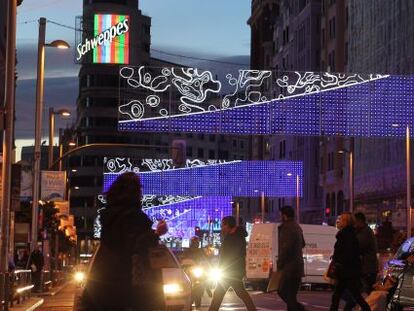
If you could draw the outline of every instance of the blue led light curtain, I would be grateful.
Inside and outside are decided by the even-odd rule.
[[[414,76],[404,76],[369,74],[343,74],[308,72],[280,72],[249,70],[239,70],[238,75],[229,74],[219,81],[212,72],[189,68],[121,67],[120,72],[121,83],[119,113],[119,131],[126,131],[219,133],[221,134],[290,134],[295,135],[373,137],[404,137],[407,124],[412,128],[414,121]]]
[[[296,177],[298,174],[301,186],[303,171],[302,162],[286,161],[232,161],[224,163],[206,163],[202,165],[178,169],[173,169],[164,167],[164,169],[144,170],[131,164],[120,164],[124,167],[129,167],[128,170],[133,171],[139,174],[142,182],[144,195],[201,196],[224,196],[247,197],[259,197],[263,191],[266,197],[296,197]],[[115,180],[125,170],[104,172],[104,192],[108,190],[110,186]],[[162,167],[163,163],[172,163],[172,160],[151,160],[158,161]],[[302,187],[300,186],[299,196],[302,196]],[[126,163],[130,163],[129,159]]]
[[[187,198],[183,200],[174,202],[171,199],[168,203],[164,200],[164,204],[143,208],[144,211],[155,224],[161,219],[167,221],[169,230],[165,237],[179,237],[185,239],[190,239],[194,234],[194,228],[197,226],[204,230],[208,230],[219,231],[222,217],[232,215],[232,198],[227,196],[213,197],[199,197]],[[98,214],[94,228],[94,238],[100,238],[101,232],[101,226],[100,217]],[[142,203],[145,207],[145,202]]]

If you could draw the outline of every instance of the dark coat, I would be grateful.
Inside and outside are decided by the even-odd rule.
[[[136,290],[132,285],[132,256],[137,253],[148,255],[148,251],[150,247],[157,245],[158,241],[158,237],[151,228],[152,223],[146,214],[137,208],[109,208],[102,213],[102,226],[101,243],[90,273],[90,277],[84,291],[84,300],[88,310],[92,311],[99,310],[121,310],[148,311],[152,310],[151,305],[152,301],[148,297],[144,290]]]
[[[338,279],[361,279],[361,263],[359,245],[355,230],[353,226],[347,226],[338,232],[336,236],[337,240],[334,247],[334,253],[332,259],[334,263],[336,268],[336,272]]]
[[[29,261],[29,269],[33,263],[36,267],[36,271],[38,272],[42,271],[44,264],[44,258],[43,253],[36,249],[31,254]]]
[[[246,236],[246,232],[244,228],[240,227],[233,233],[226,235],[223,240],[220,252],[219,263],[220,268],[224,271],[225,276],[232,279],[241,279],[245,276],[246,272],[246,242],[245,238]]]
[[[303,249],[305,246],[305,242],[302,230],[300,226],[293,219],[289,219],[281,224],[278,228],[278,251],[277,270],[282,272],[290,278],[299,278],[304,276],[304,268]]]
[[[374,274],[378,272],[378,260],[377,256],[378,250],[377,242],[374,234],[367,224],[365,227],[356,230],[357,239],[358,239],[362,263],[362,274]]]

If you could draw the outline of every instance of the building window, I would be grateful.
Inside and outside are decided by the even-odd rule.
[[[197,156],[200,158],[203,158],[204,156],[204,149],[200,148],[198,148]]]
[[[334,16],[333,18],[329,20],[329,35],[330,39],[335,39],[336,37],[336,19]]]
[[[215,151],[213,150],[209,150],[209,159],[215,159]]]
[[[186,154],[188,157],[192,157],[193,155],[192,147],[191,146],[187,146]]]
[[[337,197],[337,215],[341,215],[344,211],[344,195],[342,191],[339,191]]]
[[[210,142],[214,142],[215,140],[215,135],[209,135],[209,140]]]
[[[284,140],[280,142],[279,143],[279,159],[282,159],[286,157],[286,141]]]
[[[337,215],[336,210],[336,196],[334,191],[332,194],[331,192],[331,209],[333,213],[334,216]]]

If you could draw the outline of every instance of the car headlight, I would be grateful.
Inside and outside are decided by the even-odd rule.
[[[212,268],[210,271],[209,276],[210,280],[218,282],[219,281],[223,278],[223,274],[221,270],[222,269],[216,268]]]
[[[80,271],[79,271],[75,273],[74,276],[75,281],[79,283],[83,282],[85,279],[85,273]]]
[[[183,289],[180,284],[176,283],[172,283],[170,284],[164,284],[163,286],[164,294],[169,295],[175,295],[180,293],[184,290]]]
[[[199,278],[201,278],[204,274],[204,269],[201,267],[194,267],[191,271],[194,277]]]

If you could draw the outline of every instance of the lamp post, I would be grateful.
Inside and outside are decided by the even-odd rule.
[[[296,210],[296,214],[297,222],[300,223],[300,178],[298,174],[296,174],[295,185],[295,192]],[[288,173],[287,176],[290,177],[294,175],[292,173]]]
[[[55,115],[58,115],[62,117],[70,117],[71,114],[69,110],[65,109],[60,109],[56,111],[55,111],[53,107],[49,107],[49,140],[48,161],[48,167],[52,166],[54,160],[53,157],[54,134],[55,130]]]
[[[353,152],[345,149],[343,149],[338,151],[339,154],[348,154],[349,156],[349,178],[348,183],[349,181],[349,202],[350,200],[349,208],[349,212],[353,213],[354,207],[353,209],[354,191],[353,179],[354,171],[354,165]]]
[[[1,200],[0,237],[0,273],[8,273],[8,262],[10,207],[11,203],[11,180],[12,162],[14,131],[15,89],[15,67],[16,61],[15,57],[16,37],[16,23],[17,1],[5,1],[7,9],[7,31],[5,81],[6,81],[4,90],[5,94],[5,103],[0,103],[4,108],[5,118],[5,122],[3,130],[2,171],[1,175],[2,179]]]
[[[407,212],[406,216],[407,224],[407,238],[410,238],[412,234],[411,235],[412,227],[412,220],[411,197],[411,161],[410,138],[410,128],[408,124],[407,124],[405,133],[406,147],[406,193],[407,191],[406,198],[406,204]],[[396,123],[392,123],[391,127],[396,128],[400,128],[400,124]]]
[[[61,49],[65,49],[69,48],[69,44],[61,40],[54,41],[49,44],[45,43],[46,25],[46,18],[41,17],[39,21],[38,54],[37,67],[36,103],[35,124],[35,139],[34,162],[33,194],[32,207],[32,217],[31,240],[31,250],[34,250],[37,242],[38,234],[38,203],[39,199],[40,177],[41,144],[41,131],[43,107],[44,83],[45,47],[55,47]]]
[[[411,238],[412,224],[412,219],[411,198],[411,177],[410,146],[410,129],[408,125],[407,124],[406,133],[406,176],[407,176],[406,180],[407,202],[406,201],[407,209],[407,238]]]

